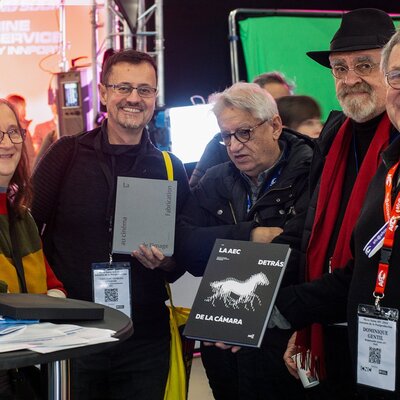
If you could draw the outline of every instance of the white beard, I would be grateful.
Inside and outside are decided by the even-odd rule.
[[[356,98],[351,99],[347,98],[343,100],[339,100],[340,104],[345,115],[350,118],[359,123],[368,121],[380,113],[381,112],[377,112],[376,100],[372,96],[367,100]]]

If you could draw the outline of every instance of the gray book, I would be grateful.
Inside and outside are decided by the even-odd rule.
[[[234,240],[217,239],[211,254],[194,302],[183,334],[189,338],[213,342],[223,342],[229,344],[252,347],[260,347],[290,254],[290,249],[288,245],[280,244],[268,244]]]
[[[149,247],[153,245],[160,249],[167,256],[172,256],[174,249],[175,221],[176,207],[177,181],[124,177],[118,177],[117,183],[116,202],[113,235],[113,244],[112,249],[113,253],[129,254],[134,250],[138,249],[139,245],[144,244]]]

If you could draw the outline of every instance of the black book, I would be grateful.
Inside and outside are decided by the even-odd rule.
[[[104,316],[104,307],[98,304],[74,299],[53,297],[41,294],[28,294],[24,293],[12,294],[0,293],[0,315],[17,319],[63,320],[102,320]]]
[[[184,335],[190,338],[206,341],[253,347],[260,347],[290,254],[289,245],[256,243],[247,241],[227,240],[217,239],[211,254],[202,280],[195,298],[191,312],[184,331]]]

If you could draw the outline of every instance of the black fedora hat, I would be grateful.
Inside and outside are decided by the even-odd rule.
[[[307,52],[308,56],[323,66],[330,68],[329,55],[335,52],[349,52],[363,50],[382,48],[389,40],[395,32],[395,28],[392,20],[390,16],[382,10],[371,8],[360,8],[344,14],[339,28],[330,43],[330,50],[324,51],[315,51]]]

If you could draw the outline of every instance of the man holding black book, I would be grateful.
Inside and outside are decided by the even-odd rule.
[[[210,168],[193,190],[192,195],[186,203],[179,219],[176,254],[179,264],[185,265],[189,272],[197,276],[202,276],[216,239],[250,240],[256,242],[289,244],[292,249],[292,256],[283,279],[283,285],[296,282],[298,275],[296,257],[304,222],[303,217],[307,207],[306,185],[312,152],[309,139],[283,127],[274,98],[254,83],[238,83],[214,97],[214,110],[221,130],[221,140],[225,145],[231,161]],[[295,393],[298,399],[299,386],[291,381],[283,365],[282,356],[290,332],[277,330],[268,331],[268,344],[260,349],[242,349],[235,354],[212,346],[202,346],[202,357],[214,396],[218,399],[288,398]]]
[[[72,362],[72,399],[140,399],[163,400],[169,368],[170,336],[169,329],[169,313],[164,301],[168,299],[164,281],[172,279],[174,264],[172,258],[166,257],[155,247],[140,246],[138,250],[132,248],[134,259],[128,254],[111,255],[117,176],[165,180],[168,174],[162,153],[150,142],[146,126],[153,116],[157,92],[157,74],[155,62],[148,54],[131,50],[125,50],[114,54],[108,58],[104,66],[99,87],[101,101],[107,107],[108,117],[99,128],[74,136],[65,136],[55,143],[40,162],[33,177],[35,193],[32,212],[40,228],[46,225],[44,233],[44,249],[47,257],[67,289],[70,297],[90,301],[101,289],[97,283],[96,264],[108,264],[107,272],[120,273],[123,290],[113,290],[105,293],[106,302],[118,299],[121,304],[130,306],[134,329],[133,336],[108,352],[82,358]],[[174,178],[177,182],[177,214],[189,191],[186,173],[181,162],[171,154]],[[139,208],[144,204],[130,204]]]

